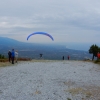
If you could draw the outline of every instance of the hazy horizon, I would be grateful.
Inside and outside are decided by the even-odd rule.
[[[88,51],[91,45],[94,45],[90,43],[74,43],[74,42],[67,42],[67,43],[63,43],[63,42],[61,43],[61,42],[57,43],[54,42],[54,43],[46,43],[46,42],[44,43],[41,42],[41,43],[37,43],[37,42],[24,42],[25,43],[37,44],[38,45],[38,44],[41,44],[41,45],[48,45],[48,46],[50,45],[50,46],[52,45],[53,46],[53,45],[61,45],[68,49],[67,49],[82,50],[82,51]],[[1,40],[1,43],[4,43],[2,42],[3,41],[3,38],[5,42],[7,41],[7,42],[9,42],[9,39],[14,40],[14,41],[23,42],[19,40],[13,39],[13,38],[8,38],[8,37],[0,37]],[[96,44],[96,45],[100,46],[99,44]],[[5,39],[4,38],[5,38]],[[11,42],[11,41],[10,41]]]

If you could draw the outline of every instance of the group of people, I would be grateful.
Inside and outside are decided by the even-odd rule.
[[[8,54],[9,62],[12,62],[13,65],[15,61],[17,64],[18,56],[18,51],[15,51],[13,48],[11,52],[9,49]]]
[[[70,56],[68,55],[67,59],[69,60]],[[62,59],[64,60],[64,55]]]

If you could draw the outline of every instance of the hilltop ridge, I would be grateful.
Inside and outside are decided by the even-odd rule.
[[[41,59],[48,59],[57,60],[61,60],[63,55],[64,57],[65,55],[65,59],[67,59],[67,56],[70,55],[70,59],[81,60],[83,60],[85,57],[90,58],[91,58],[91,56],[88,52],[88,51],[81,50],[77,50],[66,48],[66,46],[65,45],[55,44],[46,44],[32,43],[28,43],[22,42],[9,38],[4,37],[0,37],[0,53],[4,54],[6,57],[7,55],[8,50],[11,50],[13,47],[16,51],[17,49],[19,53],[19,57],[26,57],[26,58],[28,57],[34,59],[40,59],[40,54],[43,54],[43,58]]]

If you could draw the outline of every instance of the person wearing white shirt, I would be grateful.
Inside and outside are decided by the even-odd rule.
[[[15,51],[15,60],[16,64],[18,60],[18,53],[19,52]]]

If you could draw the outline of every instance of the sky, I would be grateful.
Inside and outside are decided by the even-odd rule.
[[[19,41],[25,42],[40,43],[84,43],[89,44],[87,43],[94,44],[99,44],[100,42],[100,0],[0,0],[0,36],[15,39]],[[36,35],[32,36],[27,42],[27,36],[32,33],[34,33],[35,32],[46,32],[53,36],[54,40],[53,42],[49,37],[42,35]]]

